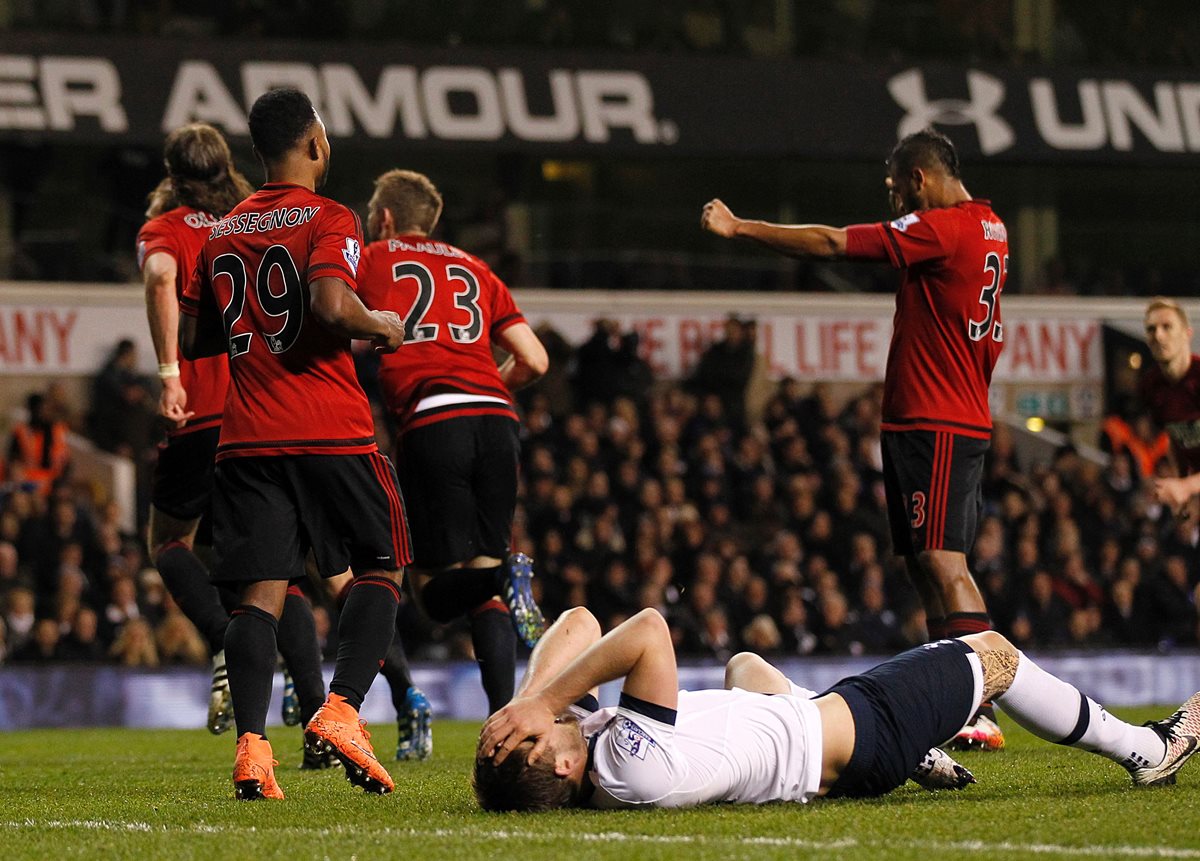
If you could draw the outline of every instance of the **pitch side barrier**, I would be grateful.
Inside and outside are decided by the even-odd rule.
[[[206,668],[142,670],[100,665],[9,666],[0,671],[0,730],[52,727],[122,726],[140,728],[198,728],[204,725],[211,679]],[[1166,654],[1107,651],[1072,654],[1036,654],[1040,666],[1073,684],[1098,701],[1114,705],[1176,705],[1200,688],[1200,652],[1190,651]],[[437,719],[484,720],[488,706],[478,683],[478,670],[474,663],[455,662],[443,664],[418,664],[413,667],[415,683],[428,694]],[[809,688],[822,691],[841,678],[865,670],[883,659],[874,656],[851,658],[810,658],[775,661],[788,677]],[[680,686],[693,690],[723,686],[723,665],[684,663],[680,668]],[[385,681],[377,679],[366,700],[361,714],[369,721],[388,723],[396,719]],[[616,704],[619,684],[602,687],[601,703]],[[282,691],[282,678],[276,676],[272,702],[278,702]],[[278,708],[272,708],[270,718],[279,721]],[[327,666],[324,677],[331,678],[332,666]]]

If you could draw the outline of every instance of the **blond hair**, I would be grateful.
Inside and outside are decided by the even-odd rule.
[[[1182,323],[1184,328],[1190,328],[1190,324],[1188,316],[1181,304],[1176,300],[1164,297],[1156,297],[1151,300],[1146,309],[1145,316],[1147,317],[1153,312],[1157,310],[1168,310],[1174,312],[1178,317]]]
[[[375,179],[375,191],[371,201],[372,216],[384,209],[390,210],[396,228],[401,231],[415,229],[426,234],[431,233],[441,215],[443,204],[442,196],[432,181],[425,175],[412,170],[393,169]],[[372,217],[371,222],[378,224],[378,218]]]

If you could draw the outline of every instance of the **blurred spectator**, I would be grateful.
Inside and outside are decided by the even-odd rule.
[[[31,393],[26,400],[26,418],[13,426],[8,455],[8,481],[28,482],[43,496],[48,494],[53,483],[64,475],[69,465],[70,453],[67,442],[69,429],[66,423],[52,413],[52,404],[41,394]]]
[[[124,338],[117,345],[93,382],[91,408],[88,419],[88,428],[91,439],[104,450],[132,457],[146,449],[151,439],[155,417],[149,380],[137,371],[137,347],[134,341]]]
[[[145,620],[138,618],[130,618],[121,628],[109,651],[110,655],[120,664],[127,667],[156,667],[159,663],[159,659],[152,628]]]
[[[703,353],[691,376],[690,388],[698,394],[714,394],[720,400],[724,415],[735,428],[741,428],[745,424],[746,410],[746,390],[755,366],[757,324],[753,318],[745,318],[731,313],[725,322],[723,338],[711,344]]]
[[[10,654],[14,654],[20,651],[31,637],[36,620],[35,609],[35,599],[33,591],[25,587],[15,587],[8,592],[4,616],[8,638],[7,643]]]
[[[64,660],[84,662],[102,660],[105,656],[105,648],[100,639],[99,619],[96,612],[89,607],[83,606],[77,610],[69,632],[64,638],[61,644],[61,656]]]
[[[595,321],[593,336],[577,349],[576,357],[575,391],[580,406],[596,402],[609,405],[616,397],[624,396],[641,403],[651,382],[651,375],[648,367],[637,354],[638,338],[635,332],[622,333],[617,321],[603,318]]]
[[[209,660],[208,647],[194,626],[172,602],[154,634],[159,659],[166,664],[183,664],[201,666],[207,665]]]
[[[35,624],[30,637],[23,646],[13,652],[12,658],[13,662],[47,663],[60,660],[62,656],[59,647],[60,636],[58,623],[53,618],[40,618]]]

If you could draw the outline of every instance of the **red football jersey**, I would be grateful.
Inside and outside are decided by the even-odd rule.
[[[1200,356],[1194,355],[1186,374],[1178,381],[1169,380],[1156,363],[1151,362],[1139,380],[1139,397],[1156,424],[1167,433],[1182,474],[1191,474],[1200,470]]]
[[[505,284],[482,261],[450,245],[417,235],[370,243],[363,254],[359,293],[368,308],[395,311],[405,318],[406,341],[398,351],[381,357],[380,382],[388,407],[404,431],[461,415],[500,414],[516,418],[509,392],[501,380],[492,349],[492,339],[510,325],[525,321]]]
[[[179,299],[193,272],[199,251],[218,220],[207,213],[185,206],[181,206],[147,221],[137,235],[137,256],[139,269],[143,268],[147,257],[157,253],[169,253],[176,262],[176,295]],[[182,428],[170,430],[171,437],[220,424],[229,382],[228,360],[223,356],[209,357],[190,362],[179,356],[180,381],[187,394],[187,409],[196,414]]]
[[[991,423],[988,393],[992,372],[1004,344],[1000,300],[1008,269],[1007,231],[986,200],[969,200],[953,206],[911,213],[891,222],[854,226],[847,229],[847,257],[884,260],[905,271],[897,296],[894,328],[885,374],[882,428],[889,430],[921,429],[952,432],[985,439],[990,437]]]
[[[217,460],[235,456],[305,454],[355,454],[376,451],[371,409],[356,377],[348,340],[332,333],[309,314],[309,282],[321,277],[337,277],[354,290],[361,246],[361,231],[357,216],[344,206],[297,185],[272,182],[241,203],[213,228],[198,257],[196,270],[181,300],[181,311],[200,317],[201,329],[219,319],[226,333],[232,382],[227,396]]]

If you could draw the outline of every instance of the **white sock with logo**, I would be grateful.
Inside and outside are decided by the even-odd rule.
[[[1157,766],[1166,754],[1165,744],[1160,736],[1149,727],[1137,727],[1116,718],[1094,701],[1080,693],[1076,688],[1041,669],[1022,652],[1014,680],[1007,692],[995,698],[995,702],[1022,727],[1045,740],[1094,752],[1128,767]]]

